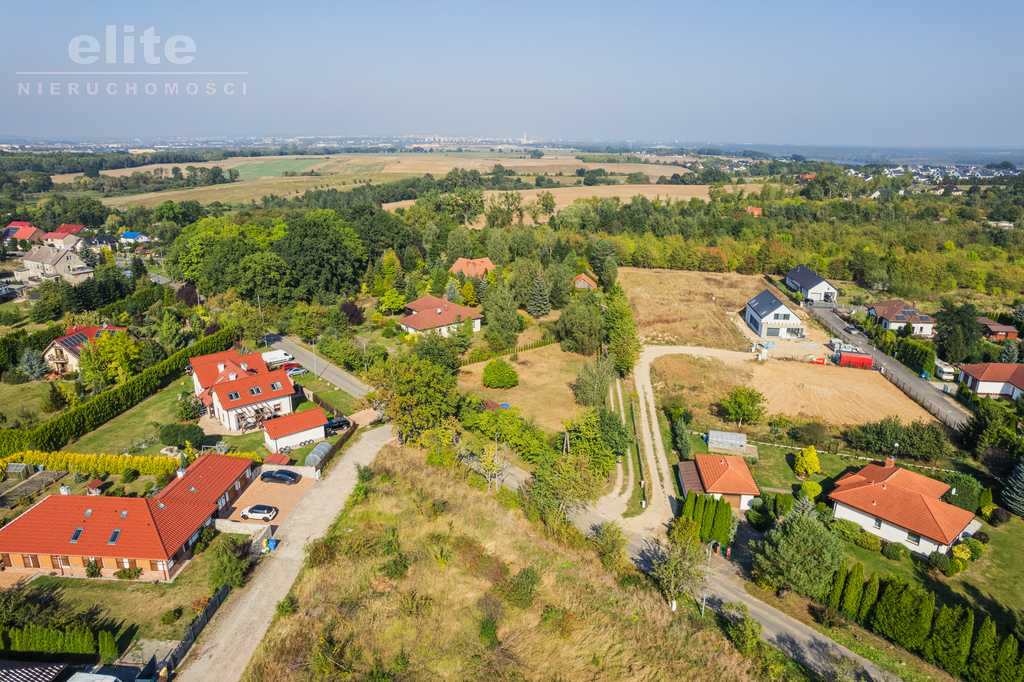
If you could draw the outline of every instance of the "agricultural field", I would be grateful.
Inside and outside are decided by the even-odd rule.
[[[307,563],[244,673],[243,682],[272,679],[287,682],[309,679],[311,671],[325,678],[346,671],[358,677],[373,669],[379,678],[398,673],[405,680],[468,679],[579,679],[635,682],[684,678],[696,682],[747,679],[754,667],[721,637],[713,621],[699,621],[693,602],[684,599],[675,615],[644,581],[639,587],[620,588],[590,549],[571,550],[543,536],[516,511],[503,508],[497,500],[450,477],[446,470],[423,466],[423,452],[389,445],[376,456],[369,497],[344,511],[327,536],[337,550],[316,554],[324,559]],[[495,582],[530,567],[540,573],[535,597],[507,604]],[[436,517],[422,511],[433,500],[444,500],[446,510]],[[396,563],[396,557],[418,557],[410,563]]]
[[[240,179],[246,180],[250,179],[281,176],[284,172],[302,172],[323,161],[315,156],[305,158],[258,160],[237,166]]]
[[[524,415],[534,417],[539,425],[549,430],[561,430],[563,420],[570,418],[576,409],[576,404],[570,385],[585,358],[576,354],[564,353],[557,343],[520,353],[518,362],[515,366],[519,374],[519,385],[510,389],[492,389],[482,386],[482,374],[486,363],[482,362],[462,367],[459,376],[460,388],[470,388],[476,394],[499,403],[508,403],[523,410]]]
[[[626,292],[634,311],[639,334],[646,343],[660,343],[697,346],[730,350],[746,350],[750,346],[737,324],[725,313],[732,312],[741,316],[747,302],[766,288],[785,301],[784,296],[761,276],[732,273],[713,273],[624,267],[619,269],[619,280]],[[698,186],[685,187],[692,190]]]

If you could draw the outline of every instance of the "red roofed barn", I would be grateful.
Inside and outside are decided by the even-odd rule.
[[[87,564],[95,560],[103,576],[112,576],[116,570],[142,568],[142,580],[171,580],[193,555],[193,548],[203,527],[210,526],[253,479],[253,462],[249,459],[209,454],[198,458],[184,474],[153,498],[98,497],[75,495],[49,495],[0,530],[0,560],[6,570],[85,576]]]
[[[696,454],[694,461],[683,461],[678,466],[679,475],[685,498],[690,492],[713,495],[716,499],[725,498],[735,510],[748,510],[753,498],[759,496],[760,492],[743,458],[739,456],[715,454]]]
[[[889,541],[902,543],[912,551],[926,556],[936,551],[944,552],[959,539],[969,536],[980,527],[973,513],[939,500],[951,488],[947,484],[895,466],[893,457],[883,462],[875,461],[855,473],[849,473],[836,480],[836,489],[828,496],[834,502],[835,518],[853,520],[865,531]]]
[[[276,453],[286,447],[293,449],[303,444],[323,440],[326,436],[326,426],[328,419],[321,408],[317,407],[312,409],[296,412],[286,416],[269,420],[264,422],[265,444],[271,452]]]
[[[437,329],[441,335],[447,337],[450,333],[454,333],[467,319],[473,319],[473,331],[477,334],[481,329],[481,321],[483,316],[466,307],[432,296],[426,296],[406,304],[407,316],[399,320],[399,324],[407,333],[421,333],[433,329]]]

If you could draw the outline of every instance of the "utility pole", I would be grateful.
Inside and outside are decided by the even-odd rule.
[[[706,573],[705,586],[702,602],[701,611],[701,617],[704,617],[707,594],[709,577],[710,577],[710,571],[711,559],[714,542],[711,542],[708,547],[708,561]]]

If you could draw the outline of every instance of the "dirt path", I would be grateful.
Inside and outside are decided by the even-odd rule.
[[[635,478],[632,454],[630,452],[628,457],[626,457],[627,479],[625,487],[621,489],[619,496],[619,500],[627,505],[632,496]],[[623,424],[628,426],[622,396],[621,381],[616,378],[616,389],[620,414],[622,416]]]
[[[390,426],[385,426],[364,433],[332,468],[326,478],[312,486],[277,532],[278,548],[265,558],[248,584],[242,589],[233,592],[186,658],[178,678],[181,682],[236,681],[240,679],[257,647],[273,620],[277,603],[286,597],[303,565],[305,544],[326,534],[356,484],[355,463],[369,465],[382,447],[393,439]]]
[[[616,475],[615,482],[609,494],[609,496],[619,497],[619,491],[621,490],[623,482],[623,466],[621,461],[616,463]],[[614,412],[615,403],[614,388],[609,385],[609,404]],[[624,458],[628,461],[629,457]]]

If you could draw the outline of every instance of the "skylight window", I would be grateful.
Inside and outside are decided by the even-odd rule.
[[[279,382],[272,382],[270,386],[272,390],[277,391],[277,390],[281,390],[282,386],[283,385]]]
[[[84,514],[84,515],[86,518],[90,517],[92,513],[92,509],[87,509]]]
[[[240,394],[237,392],[230,392],[228,395],[228,399],[234,401],[232,400],[237,400],[240,398]]]
[[[166,506],[164,503],[160,502],[158,502],[157,507],[162,510],[166,508]]]
[[[127,516],[129,511],[125,510],[120,513],[120,517],[121,519],[125,519]]]
[[[262,390],[261,388],[257,386],[258,387],[252,387],[248,390],[252,396],[254,396],[262,394]]]
[[[69,542],[72,543],[77,543],[80,537],[84,530],[84,527],[77,527],[74,532]]]
[[[187,489],[191,492],[196,492],[196,488],[193,486],[191,486]]]
[[[121,529],[114,529],[108,541],[108,545],[115,545],[121,533]]]

